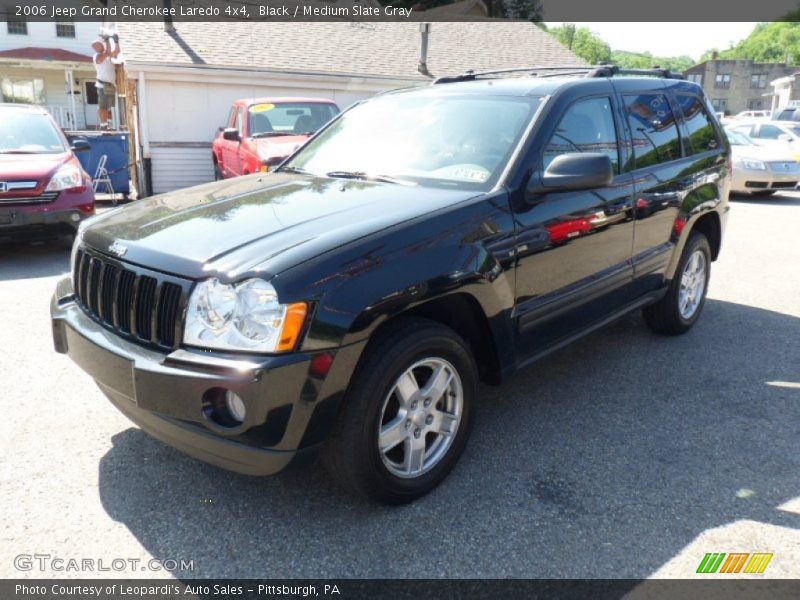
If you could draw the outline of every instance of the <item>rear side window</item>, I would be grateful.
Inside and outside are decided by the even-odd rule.
[[[627,169],[636,168],[642,168],[671,161],[681,157],[681,152],[679,136],[675,118],[666,97],[662,94],[642,94],[625,97],[625,106],[632,137],[635,164],[626,165]]]
[[[677,95],[676,99],[684,116],[689,138],[689,147],[687,151],[691,154],[696,154],[715,149],[719,147],[719,142],[716,131],[702,101],[697,96],[683,95]]]
[[[611,160],[615,172],[619,172],[619,156],[616,132],[609,98],[601,97],[577,101],[568,108],[544,150],[543,165],[545,170],[555,157],[564,153],[587,152],[606,154]]]

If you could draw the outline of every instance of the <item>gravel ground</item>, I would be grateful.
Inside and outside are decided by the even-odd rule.
[[[0,577],[110,576],[159,577],[169,573],[127,566],[123,572],[17,571],[14,556],[33,553],[68,559],[161,559],[193,560],[193,568],[175,571],[178,577],[691,577],[705,552],[774,552],[765,577],[800,577],[800,193],[767,200],[736,199],[719,261],[714,264],[709,300],[695,330],[680,338],[655,337],[635,314],[523,371],[502,387],[484,389],[473,437],[457,469],[439,489],[411,506],[387,509],[342,495],[319,466],[262,480],[230,474],[184,456],[148,437],[117,412],[78,368],[52,350],[48,306],[57,276],[68,269],[68,252],[51,245],[0,247],[0,379],[2,383],[0,435],[4,459],[0,465]]]

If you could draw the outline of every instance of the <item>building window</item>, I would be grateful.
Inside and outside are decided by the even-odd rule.
[[[56,36],[63,38],[76,38],[75,29],[75,24],[71,22],[63,21],[56,23]]]
[[[752,88],[761,89],[766,88],[767,82],[767,74],[751,74],[751,80],[750,87]]]
[[[731,75],[729,74],[717,74],[715,77],[715,81],[714,88],[722,88],[726,89],[730,87]]]
[[[758,110],[763,109],[763,100],[761,99],[750,99],[747,104],[747,108],[750,110]]]
[[[3,77],[0,81],[0,90],[3,103],[11,103],[37,104],[41,105],[45,104],[45,91],[43,78],[26,78],[22,77],[18,78]]]
[[[12,17],[7,17],[7,33],[15,35],[28,35],[27,22],[23,19],[16,19]]]
[[[725,112],[727,109],[727,99],[713,99],[712,104],[716,112]]]
[[[699,74],[689,74],[687,77],[688,81],[690,81],[698,84],[702,86],[703,80],[703,75],[698,73]]]

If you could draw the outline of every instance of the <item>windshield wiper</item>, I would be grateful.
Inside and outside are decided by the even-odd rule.
[[[310,175],[314,176],[314,174],[302,168],[293,166],[280,167],[280,168],[276,170],[278,172],[293,173],[295,174]]]
[[[415,183],[386,175],[375,175],[364,172],[352,171],[332,171],[325,174],[327,177],[336,178],[372,181],[403,185],[416,185]]]
[[[294,133],[277,131],[270,132],[257,132],[249,136],[252,138],[273,137],[284,136],[291,136],[295,135]]]

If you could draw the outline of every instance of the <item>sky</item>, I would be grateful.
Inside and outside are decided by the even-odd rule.
[[[612,49],[639,52],[648,51],[655,56],[669,56],[688,55],[696,60],[707,50],[715,47],[720,50],[725,49],[748,36],[756,24],[740,22],[724,23],[674,23],[656,22],[652,23],[642,22],[634,23],[602,22],[574,23],[579,27],[586,27],[593,31],[606,41]],[[680,32],[680,35],[664,35],[665,31]],[[557,26],[561,24],[547,22],[548,26]]]

